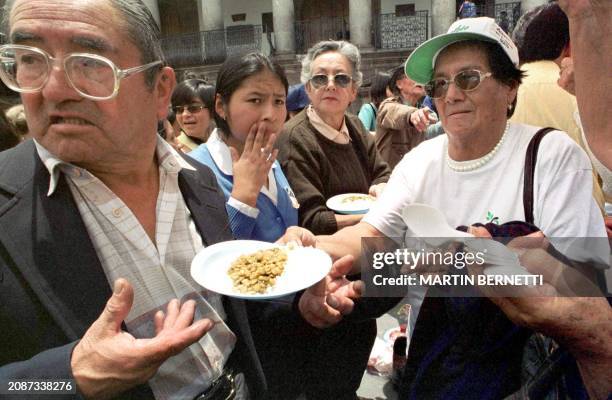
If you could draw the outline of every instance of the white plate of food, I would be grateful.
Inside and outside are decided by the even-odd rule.
[[[367,194],[359,193],[347,193],[334,196],[327,200],[326,205],[328,208],[340,214],[363,214],[367,212],[376,199],[376,198]]]
[[[288,246],[265,242],[250,240],[235,240],[215,244],[202,249],[194,258],[191,265],[191,274],[195,281],[206,289],[228,296],[245,299],[267,299],[285,296],[309,287],[316,283],[328,274],[332,265],[332,261],[328,254],[321,250],[310,247]]]

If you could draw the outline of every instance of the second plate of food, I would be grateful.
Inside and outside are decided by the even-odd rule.
[[[202,249],[194,258],[191,265],[191,274],[197,283],[209,290],[228,296],[245,299],[267,299],[281,297],[293,293],[311,286],[327,275],[332,265],[331,257],[321,250],[309,247],[295,247],[291,248],[273,243],[249,240],[236,240],[219,243]]]
[[[367,194],[359,193],[347,193],[334,196],[327,200],[326,205],[329,209],[333,210],[341,214],[362,214],[367,212],[372,204],[376,200],[374,197]]]

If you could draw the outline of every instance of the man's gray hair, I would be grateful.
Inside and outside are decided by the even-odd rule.
[[[161,47],[160,40],[161,32],[156,22],[147,6],[140,0],[108,0],[109,4],[123,15],[122,27],[132,42],[141,52],[141,60],[142,64],[160,60],[165,63],[165,58]],[[2,31],[5,35],[7,41],[10,41],[10,13],[16,0],[7,0],[3,9],[2,24]],[[152,87],[158,68],[153,68],[145,72],[147,84]]]
[[[361,57],[358,48],[354,45],[346,41],[333,41],[323,41],[319,42],[309,49],[302,61],[301,81],[304,85],[311,79],[312,75],[311,65],[314,60],[323,53],[332,52],[337,52],[347,58],[350,62],[352,70],[352,76],[353,80],[358,87],[362,84],[363,75],[360,70],[361,62]]]

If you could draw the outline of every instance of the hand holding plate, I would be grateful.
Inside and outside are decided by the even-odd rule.
[[[316,247],[316,237],[312,232],[307,229],[300,227],[292,226],[287,229],[285,233],[282,237],[278,239],[276,243],[281,244],[289,244],[294,243],[300,246],[309,247]]]
[[[299,304],[299,308],[302,315],[310,324],[318,328],[325,328],[333,325],[339,322],[343,316],[348,314],[352,311],[354,304],[353,300],[359,298],[363,291],[363,282],[359,281],[350,281],[346,279],[346,275],[351,269],[354,261],[352,256],[346,256],[339,259],[334,263],[330,272],[325,278],[305,291],[300,300]]]

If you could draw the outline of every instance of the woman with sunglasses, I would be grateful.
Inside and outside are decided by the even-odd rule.
[[[591,167],[587,156],[566,134],[553,130],[541,137],[532,185],[525,184],[525,163],[528,146],[540,128],[507,122],[516,104],[516,94],[522,78],[516,46],[491,18],[483,17],[457,21],[450,26],[448,33],[432,38],[413,51],[406,63],[406,73],[412,79],[423,84],[435,102],[445,134],[422,143],[406,155],[396,167],[384,192],[360,224],[345,229],[329,237],[317,237],[317,245],[337,255],[349,253],[357,257],[361,254],[361,238],[379,237],[400,238],[416,236],[402,216],[406,207],[417,202],[438,208],[452,227],[486,224],[482,228],[470,227],[469,232],[481,236],[512,236],[531,232],[548,237],[563,252],[568,250],[554,238],[605,238],[603,219],[592,196]],[[562,340],[568,332],[563,326],[579,326],[566,315],[550,315],[547,324],[527,328],[516,325],[507,316],[515,316],[509,304],[495,298],[435,297],[459,288],[448,286],[442,289],[429,288],[411,339],[408,360],[400,393],[401,399],[504,399],[521,388],[522,358],[527,340],[535,331],[558,335]],[[418,304],[419,286],[408,286],[408,293],[414,306]],[[559,328],[553,329],[557,318],[566,318]],[[472,287],[472,296],[485,296]],[[373,282],[366,282],[366,289],[373,289]],[[570,366],[561,373],[573,374]],[[528,367],[537,370],[534,362]]]
[[[196,148],[207,140],[214,127],[212,112],[214,101],[214,86],[207,84],[204,80],[198,79],[188,79],[178,84],[174,90],[171,99],[172,108],[176,115],[176,118],[181,130],[180,135],[176,138],[182,149],[187,152]]]
[[[372,80],[370,88],[370,96],[371,102],[362,105],[358,114],[359,119],[361,120],[367,130],[372,134],[374,134],[376,130],[376,118],[381,102],[387,98],[393,96],[393,94],[389,86],[390,82],[390,74],[383,72],[377,72]]]
[[[311,47],[302,62],[301,80],[312,103],[287,123],[279,140],[279,159],[300,204],[299,213],[300,225],[317,234],[332,234],[342,227],[353,225],[360,221],[364,214],[350,215],[338,214],[326,207],[326,201],[335,195],[347,193],[368,193],[377,197],[390,175],[390,169],[377,152],[373,139],[356,116],[346,113],[350,103],[355,100],[362,78],[359,50],[353,45],[344,41],[322,41]]]

